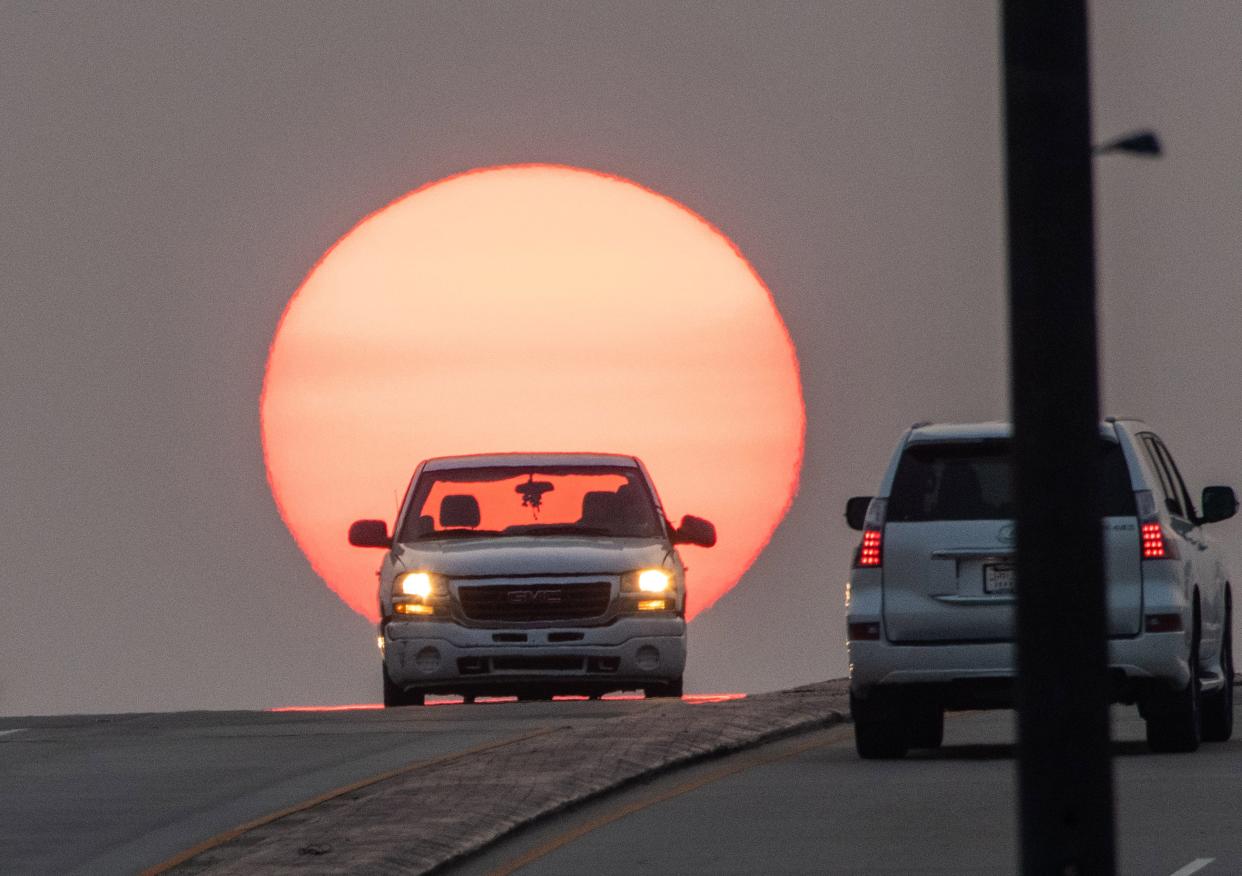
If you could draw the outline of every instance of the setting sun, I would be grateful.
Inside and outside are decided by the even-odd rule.
[[[367,217],[327,252],[291,298],[273,339],[260,405],[264,452],[270,484],[280,513],[314,569],[349,607],[375,620],[377,554],[348,546],[347,525],[356,518],[395,518],[397,503],[417,462],[431,456],[513,451],[579,451],[633,454],[645,460],[673,523],[689,512],[715,522],[720,542],[712,551],[686,546],[689,617],[703,611],[733,587],[768,541],[796,492],[802,455],[804,414],[796,355],[766,286],[734,245],[707,221],[675,201],[619,177],[564,166],[526,165],[481,169],[426,185]]]

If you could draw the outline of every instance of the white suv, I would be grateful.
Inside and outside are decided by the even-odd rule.
[[[351,545],[387,549],[379,574],[380,638],[385,706],[422,705],[428,692],[458,693],[470,701],[478,694],[516,695],[524,699],[544,699],[556,693],[596,695],[616,689],[641,688],[650,696],[681,696],[686,649],[684,566],[674,546],[683,543],[711,547],[716,541],[714,526],[701,518],[685,516],[678,528],[669,525],[644,466],[635,457],[606,454],[503,454],[437,458],[417,466],[391,535],[383,520],[357,520],[349,530]]]
[[[902,757],[909,748],[940,746],[945,709],[1006,708],[1013,706],[1015,578],[1013,560],[1015,532],[1010,462],[1010,426],[1003,423],[915,425],[901,438],[876,497],[855,497],[846,506],[849,525],[863,532],[846,593],[851,699],[858,753],[863,757]],[[1202,740],[1223,741],[1232,735],[1231,589],[1227,572],[1203,526],[1234,516],[1238,503],[1230,486],[1207,486],[1197,510],[1166,444],[1140,421],[1108,419],[1100,427],[1109,660],[1114,702],[1138,703],[1152,750],[1193,752]]]

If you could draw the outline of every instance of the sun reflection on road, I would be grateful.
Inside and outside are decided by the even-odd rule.
[[[376,710],[385,708],[381,703],[362,703],[358,704],[313,705],[294,705],[271,707],[263,711],[274,713],[305,712],[313,713]],[[684,695],[681,701],[693,705],[717,703],[740,700],[748,696],[744,693],[702,693]],[[441,696],[429,695],[426,700],[426,706],[445,706],[466,704],[461,696]],[[623,693],[605,695],[599,699],[606,701],[637,701],[647,698],[639,693]],[[517,697],[477,697],[473,703],[486,705],[517,702]],[[589,701],[589,696],[554,696],[552,700],[558,702]]]

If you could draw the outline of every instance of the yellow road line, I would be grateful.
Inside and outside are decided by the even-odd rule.
[[[830,746],[852,737],[852,725],[845,725],[827,732],[827,738],[817,738],[802,743],[791,749],[782,748],[778,753],[763,753],[763,748],[730,757],[725,765],[667,790],[657,792],[633,801],[576,826],[517,858],[489,872],[488,876],[507,876],[593,831],[618,821],[632,814],[698,789],[713,782],[750,769],[788,759],[817,748]]]
[[[416,762],[339,787],[309,799],[252,820],[205,840],[142,872],[142,876],[156,876],[182,864],[201,853],[224,844],[251,830],[268,824],[292,814],[304,811],[327,801],[392,778],[420,770],[441,765],[492,750],[555,732],[564,726],[563,725],[545,728],[513,737],[476,746],[429,760]]]

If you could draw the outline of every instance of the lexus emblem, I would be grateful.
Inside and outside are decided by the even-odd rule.
[[[1006,544],[1013,544],[1016,540],[1016,529],[1015,524],[1010,523],[1002,526],[997,533],[997,537],[1000,542]]]

